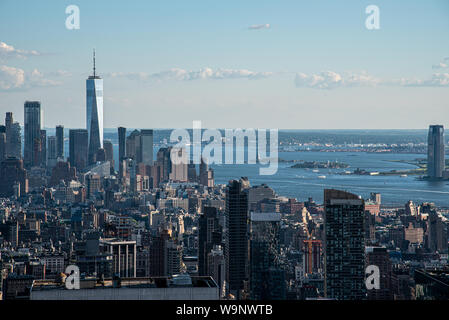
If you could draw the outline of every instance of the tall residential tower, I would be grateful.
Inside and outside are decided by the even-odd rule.
[[[366,294],[365,289],[365,271],[364,206],[364,201],[356,195],[344,191],[329,189],[324,189],[325,218],[324,222],[325,234],[325,297],[340,300],[357,300],[364,299]]]

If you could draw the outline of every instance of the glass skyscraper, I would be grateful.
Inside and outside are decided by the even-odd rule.
[[[42,118],[41,109],[41,105],[39,101],[26,101],[24,105],[24,134],[25,132],[24,141],[24,165],[27,167],[40,164],[41,159],[40,158],[41,156],[39,152],[35,152],[36,147],[41,141]]]
[[[95,51],[94,54],[94,60],[93,75],[88,77],[86,81],[86,126],[88,133],[88,160],[90,164],[95,162],[95,157],[97,150],[103,147],[103,79],[96,75],[95,64]]]
[[[445,169],[445,158],[444,135],[444,129],[442,125],[429,125],[428,140],[428,162],[427,166],[428,176],[431,178],[443,178],[443,172]]]
[[[286,299],[285,271],[280,267],[280,224],[281,218],[279,213],[265,213],[251,212],[250,219],[250,269],[249,273],[250,289],[250,298],[253,300],[281,300]]]
[[[142,129],[140,132],[140,149],[141,155],[140,160],[146,165],[153,165],[153,130],[150,129],[146,130]]]
[[[82,171],[87,165],[87,153],[88,137],[88,133],[86,129],[70,129],[69,134],[69,159],[71,167],[76,167],[77,171]]]
[[[64,158],[64,126],[60,125],[59,125],[57,126],[56,127],[56,157],[59,158]]]

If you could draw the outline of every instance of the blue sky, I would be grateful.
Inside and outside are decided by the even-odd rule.
[[[46,127],[62,123],[67,127],[83,127],[85,122],[85,79],[91,71],[92,49],[97,50],[97,71],[104,79],[104,93],[105,127],[125,126],[147,128],[190,127],[193,120],[201,120],[204,127],[255,127],[301,129],[350,128],[424,128],[433,122],[449,126],[449,1],[355,1],[199,1],[43,1],[1,0],[0,5],[0,112],[13,111],[19,121],[23,121],[23,101],[33,99],[40,100],[44,109]],[[380,10],[380,30],[365,29],[365,7],[376,4]],[[67,30],[65,8],[72,3],[80,8],[80,30]]]

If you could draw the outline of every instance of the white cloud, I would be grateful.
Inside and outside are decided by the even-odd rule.
[[[26,58],[30,56],[37,56],[41,55],[41,53],[35,50],[29,50],[31,51],[25,50],[17,49],[12,46],[7,44],[4,42],[0,41],[0,59],[13,58]]]
[[[297,73],[295,79],[295,85],[299,88],[304,87],[318,89],[333,89],[343,87],[365,87],[381,85],[386,86],[420,87],[449,87],[449,73],[434,73],[430,79],[409,78],[389,79],[380,79],[370,75],[365,72],[355,73],[346,72],[341,74],[331,71],[327,71],[314,74]]]
[[[152,74],[141,72],[114,72],[105,75],[115,78],[121,77],[133,80],[139,80],[143,81],[150,80],[163,81],[170,80],[187,81],[204,79],[237,79],[241,78],[252,79],[259,79],[268,77],[274,74],[271,72],[257,72],[244,69],[218,69],[214,70],[210,68],[204,68],[197,70],[188,70],[177,68],[173,68],[171,69]]]
[[[249,30],[253,30],[268,29],[271,27],[270,24],[255,24],[257,25],[252,25],[248,27]]]
[[[7,90],[20,87],[24,84],[25,78],[25,74],[23,70],[18,68],[10,67],[4,65],[0,65],[0,90]]]
[[[36,69],[30,72],[27,72],[22,69],[8,66],[4,65],[0,65],[0,90],[5,91],[17,89],[29,89],[34,87],[57,86],[61,84],[61,81],[57,80],[59,78],[70,74],[66,71],[60,70],[56,72],[52,72],[45,74]]]
[[[405,86],[424,87],[449,87],[449,73],[434,73],[430,79],[424,79],[426,80],[418,79],[404,79],[404,78],[397,81],[399,85]]]
[[[295,85],[298,87],[304,87],[320,89],[332,89],[340,87],[369,86],[373,86],[378,84],[381,81],[369,75],[365,72],[357,73],[346,73],[340,74],[333,71],[326,71],[316,74],[312,74],[308,75],[303,73],[297,73],[295,79]]]

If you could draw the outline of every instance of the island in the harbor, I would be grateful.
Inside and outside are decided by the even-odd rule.
[[[348,164],[340,162],[334,161],[328,161],[324,162],[316,161],[300,161],[291,166],[291,168],[313,169],[342,169],[347,168],[350,166]]]

